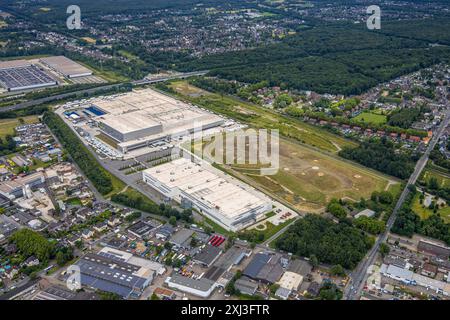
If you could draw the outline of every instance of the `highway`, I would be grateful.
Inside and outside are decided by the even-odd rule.
[[[361,293],[366,282],[368,275],[367,271],[370,266],[374,264],[377,257],[380,245],[385,241],[396,219],[399,210],[410,192],[407,186],[403,191],[387,223],[385,231],[379,236],[374,245],[365,258],[352,273],[350,276],[351,280],[344,293],[344,299],[349,300],[357,300]],[[427,164],[430,153],[434,148],[448,125],[450,120],[450,105],[447,105],[446,117],[441,123],[429,144],[426,151],[418,161],[414,171],[408,181],[408,185],[412,185],[415,184],[418,178]]]
[[[60,100],[68,98],[73,97],[80,94],[94,94],[97,92],[111,89],[115,87],[119,87],[127,82],[122,82],[124,83],[119,83],[106,85],[82,90],[59,94],[38,99],[24,102],[6,107],[0,108],[0,113],[5,112],[14,111],[43,104]],[[183,79],[188,77],[204,75],[210,71],[202,71],[183,73],[173,75],[169,76],[152,79],[145,79],[129,82],[134,86],[150,84],[172,80],[179,79]]]

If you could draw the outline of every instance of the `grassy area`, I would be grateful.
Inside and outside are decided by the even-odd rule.
[[[190,96],[212,95],[210,94],[213,94],[200,88],[194,86],[190,84],[186,81],[178,81],[172,83],[170,87],[182,95],[189,96]]]
[[[100,140],[111,146],[116,149],[117,149],[118,146],[116,141],[110,137],[102,133],[96,136],[95,137]]]
[[[28,124],[35,123],[39,122],[38,116],[26,116],[28,117],[9,119],[4,119],[0,120],[0,138],[3,138],[8,135],[14,135],[15,131],[14,130],[15,128],[23,123],[24,124]]]
[[[394,199],[397,196],[399,196],[403,190],[403,186],[402,183],[397,183],[389,185],[388,191],[392,193],[394,195]]]
[[[224,228],[207,217],[203,215],[202,216],[204,221],[202,223],[198,223],[204,226],[205,224],[209,226],[217,233],[228,236],[234,234],[233,232],[229,231]]]
[[[125,50],[118,50],[119,54],[126,58],[130,60],[137,61],[143,63],[145,63],[139,57],[133,54],[132,53]]]
[[[96,40],[90,37],[82,37],[81,39],[90,44],[95,44],[96,42]]]
[[[429,169],[425,171],[423,175],[423,180],[427,182],[433,177],[436,178],[441,188],[448,187],[450,187],[450,177],[445,174],[435,170]]]
[[[261,243],[268,240],[278,232],[288,225],[294,221],[292,219],[282,223],[278,225],[275,225],[269,221],[265,221],[261,222],[255,226],[240,233],[240,238],[245,239],[252,242]]]
[[[413,211],[420,216],[421,219],[426,219],[433,214],[433,210],[431,210],[425,207],[421,204],[420,203],[420,196],[421,195],[417,194],[413,201],[412,208]],[[450,206],[446,205],[442,208],[441,208],[437,211],[439,215],[443,218],[446,223],[450,223]]]
[[[254,230],[258,230],[258,231],[264,234],[264,241],[268,240],[278,232],[284,228],[284,227],[292,222],[292,220],[288,220],[278,225],[275,225],[270,222],[265,222],[265,228],[264,230],[260,230],[259,231],[257,226]]]
[[[180,98],[187,100],[197,105],[247,124],[255,128],[274,129],[278,129],[281,135],[291,138],[308,145],[316,147],[322,150],[335,153],[345,146],[354,147],[358,145],[354,142],[331,133],[321,128],[308,124],[297,119],[290,118],[268,109],[242,101],[236,98],[228,96],[222,96],[218,94],[210,93],[187,84],[187,81],[174,81],[169,86],[178,93]],[[194,98],[191,93],[196,93]]]
[[[215,165],[231,175],[236,177],[285,201],[298,210],[313,212],[320,212],[332,198],[344,198],[358,202],[360,198],[369,198],[372,192],[385,190],[389,182],[389,178],[374,171],[308,147],[282,138],[280,142],[279,157],[279,171],[274,175],[267,176],[259,174],[260,165],[240,164],[223,166]],[[399,188],[394,192],[400,192],[400,184],[392,181],[391,188]],[[202,144],[198,143],[193,146],[198,149]],[[208,144],[204,144],[205,149]]]
[[[372,124],[383,124],[387,122],[387,118],[385,115],[377,114],[369,112],[363,112],[353,119],[360,122]]]
[[[115,176],[109,172],[108,173],[110,176],[112,181],[113,189],[109,194],[105,195],[105,198],[109,198],[116,194],[121,192],[126,186],[126,184]]]
[[[91,65],[78,61],[76,62],[78,63],[93,71],[95,75],[100,77],[110,82],[125,82],[130,80],[130,79],[114,72],[102,69],[101,64],[97,64],[95,67]]]
[[[267,219],[268,218],[275,216],[277,214],[273,211],[270,212],[265,215]]]

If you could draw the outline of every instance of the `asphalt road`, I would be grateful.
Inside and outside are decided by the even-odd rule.
[[[409,193],[409,189],[406,187],[403,191],[387,223],[385,232],[379,236],[374,245],[364,259],[350,276],[351,280],[344,293],[344,299],[349,300],[354,300],[358,299],[366,282],[368,276],[367,271],[370,266],[374,264],[377,257],[380,245],[385,241],[396,219],[399,210]],[[450,115],[449,104],[447,108],[446,118],[442,122],[429,144],[426,151],[418,161],[414,171],[410,177],[408,184],[415,184],[418,178],[427,164],[430,153],[434,148],[448,125],[450,120]]]
[[[99,91],[106,90],[123,85],[126,82],[101,86],[93,88],[76,91],[67,93],[59,94],[47,97],[29,101],[24,102],[6,107],[0,108],[0,113],[18,110],[43,104],[68,98],[73,97],[79,94],[94,94]],[[208,73],[208,71],[199,71],[193,72],[183,73],[171,76],[163,77],[155,79],[147,79],[137,80],[130,83],[134,86],[157,83],[176,79],[181,79],[193,76],[204,75]]]

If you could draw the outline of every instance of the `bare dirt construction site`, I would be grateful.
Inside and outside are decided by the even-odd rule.
[[[347,162],[305,146],[280,138],[280,167],[276,175],[266,176],[259,175],[255,165],[234,165],[223,168],[231,174],[245,180],[252,185],[288,203],[299,210],[310,212],[321,212],[332,198],[342,198],[358,202],[362,198],[369,198],[372,192],[384,190],[397,182],[381,174],[361,167],[355,164]]]

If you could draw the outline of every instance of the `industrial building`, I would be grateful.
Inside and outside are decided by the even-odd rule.
[[[11,61],[0,62],[0,85],[10,92],[24,90],[34,89],[47,87],[57,85],[58,82],[37,66],[26,60],[15,60]]]
[[[289,296],[293,291],[297,291],[303,281],[303,276],[294,272],[288,271],[286,271],[278,282],[279,286],[279,287],[276,292],[275,295],[282,299],[287,300]]]
[[[0,195],[4,196],[11,200],[22,197],[25,193],[25,188],[27,187],[32,188],[41,186],[45,181],[45,176],[43,172],[35,172],[35,173],[22,177],[18,177],[17,179],[0,182]]]
[[[51,57],[40,58],[40,62],[63,76],[70,79],[75,78],[90,76],[94,73],[91,70],[81,65],[66,57],[62,56],[53,56]]]
[[[445,246],[443,243],[439,243],[435,241],[433,242],[425,239],[421,239],[419,242],[417,247],[418,251],[427,254],[431,255],[436,256],[444,260],[448,260],[450,256],[450,247]]]
[[[193,261],[202,265],[209,268],[219,257],[222,252],[222,249],[221,249],[208,244],[203,247],[202,247],[198,253],[194,256]]]
[[[280,279],[284,272],[283,267],[281,263],[282,256],[277,253],[259,253],[254,256],[252,260],[247,266],[244,270],[242,274],[247,277],[251,279],[265,283],[271,284],[275,283]]]
[[[165,282],[169,288],[175,289],[200,297],[205,298],[209,297],[216,287],[216,283],[214,281],[204,278],[196,279],[183,276],[173,272],[171,276],[166,278]]]
[[[262,219],[264,215],[272,210],[272,202],[262,194],[254,190],[239,184],[227,176],[227,180],[214,172],[214,168],[201,165],[185,158],[181,158],[143,171],[143,179],[146,183],[169,199],[172,199],[182,204],[183,208],[194,208],[207,216],[228,230],[236,232]]]
[[[204,130],[222,125],[225,121],[218,116],[150,89],[142,89],[123,94],[95,99],[87,110],[94,115],[93,119],[103,133],[117,141],[119,150],[123,153],[146,146],[152,143],[168,137],[176,138],[188,134],[193,133],[195,128],[200,128]]]
[[[242,277],[235,282],[235,288],[237,291],[238,289],[241,294],[245,294],[251,296],[255,295],[255,294],[258,289],[258,283],[255,282],[245,277]]]
[[[80,269],[81,275],[81,285],[100,290],[117,294],[125,298],[138,298],[142,293],[151,283],[156,272],[160,273],[165,271],[161,265],[148,260],[136,257],[129,253],[111,248],[106,247],[96,254],[88,253],[79,260],[76,264]]]

